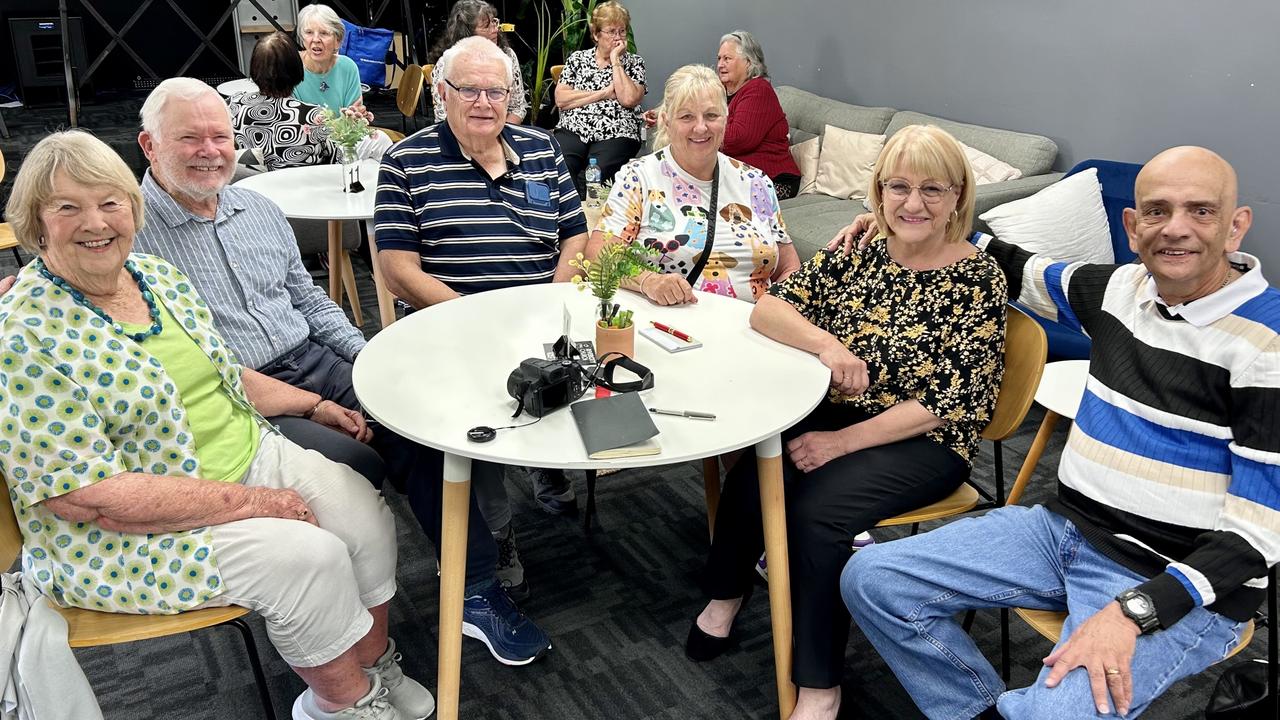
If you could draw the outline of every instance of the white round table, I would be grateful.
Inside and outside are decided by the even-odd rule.
[[[1040,383],[1035,394],[1035,401],[1045,408],[1045,415],[1024,461],[1009,497],[1008,504],[1016,503],[1030,478],[1060,418],[1074,420],[1088,380],[1089,360],[1065,360],[1046,364]]]
[[[258,92],[258,87],[254,81],[248,78],[240,78],[220,83],[216,88],[217,92],[221,95],[228,98],[236,94],[243,92]]]
[[[501,426],[532,421],[528,416],[510,419],[516,403],[506,392],[507,375],[524,359],[543,356],[543,343],[553,342],[561,333],[564,307],[572,313],[571,338],[594,340],[594,297],[568,283],[533,285],[471,295],[416,312],[377,333],[357,358],[352,381],[363,408],[388,428],[445,453],[441,577],[438,718],[451,720],[457,716],[464,574],[471,459],[521,466],[579,469],[640,467],[709,458],[754,444],[758,461],[767,554],[771,558],[769,587],[780,710],[785,719],[794,705],[794,688],[790,685],[791,622],[780,433],[807,415],[822,400],[829,385],[830,371],[810,354],[772,341],[749,328],[750,303],[699,292],[697,305],[667,308],[656,306],[634,293],[619,292],[617,302],[634,312],[638,328],[656,320],[694,336],[704,347],[670,354],[641,336],[635,339],[635,359],[654,371],[655,387],[640,394],[647,407],[714,413],[714,421],[654,415],[661,454],[612,460],[589,460],[570,412],[566,408],[547,415],[535,425],[502,431],[489,443],[468,442],[466,431],[476,425]],[[714,493],[708,481],[708,503],[718,491],[718,473]]]
[[[360,179],[365,188],[364,192],[352,193],[343,191],[344,168],[337,164],[306,166],[269,171],[241,179],[235,186],[259,192],[275,203],[287,218],[327,220],[330,269],[330,298],[340,305],[344,286],[358,325],[362,324],[361,312],[356,293],[354,274],[349,256],[342,248],[342,222],[352,220],[369,220],[373,219],[379,163],[373,160],[364,160],[359,163]],[[375,248],[370,247],[381,321],[384,328],[395,321],[393,298],[385,288]],[[367,242],[374,243],[371,223]]]

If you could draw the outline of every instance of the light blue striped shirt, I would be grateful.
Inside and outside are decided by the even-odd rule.
[[[145,204],[145,223],[135,238],[134,251],[161,256],[187,274],[213,312],[216,326],[243,365],[257,370],[309,338],[351,361],[366,341],[345,315],[313,281],[303,265],[291,226],[275,203],[254,192],[229,185],[220,192],[216,217],[212,220],[189,213],[155,182],[148,168],[141,185]]]

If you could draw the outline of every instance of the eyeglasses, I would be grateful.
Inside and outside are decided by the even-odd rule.
[[[477,22],[477,29],[486,30],[493,27],[501,25],[499,18],[493,17]]]
[[[509,88],[492,88],[460,87],[447,79],[445,81],[448,86],[457,92],[459,96],[465,103],[475,103],[483,93],[490,103],[501,103],[507,100],[510,93]]]
[[[922,199],[929,204],[940,202],[945,195],[956,187],[956,184],[944,186],[935,182],[927,182],[920,185],[912,185],[901,179],[880,180],[880,186],[886,195],[897,200],[906,200],[913,190],[919,190]]]
[[[601,29],[598,34],[614,37],[625,37],[627,33],[626,28],[609,28],[607,29]]]

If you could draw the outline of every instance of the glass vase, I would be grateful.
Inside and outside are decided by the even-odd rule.
[[[365,189],[360,180],[360,169],[359,160],[355,146],[340,146],[340,158],[342,167],[343,187],[344,192],[356,193],[361,192]]]

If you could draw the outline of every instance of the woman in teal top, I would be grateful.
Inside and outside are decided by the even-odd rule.
[[[24,158],[5,212],[21,245],[36,256],[0,301],[0,464],[24,540],[23,571],[41,592],[58,604],[109,612],[176,613],[204,606],[238,604],[262,613],[273,645],[309,686],[295,704],[294,718],[318,718],[355,705],[374,718],[425,717],[435,706],[429,692],[400,673],[394,644],[387,636],[387,606],[395,591],[395,533],[392,515],[376,491],[355,472],[284,440],[265,420],[263,415],[303,415],[335,428],[352,418],[339,406],[240,366],[214,328],[211,312],[182,273],[159,257],[131,253],[135,231],[143,220],[142,195],[129,168],[108,146],[87,133],[72,130],[47,136]]]
[[[300,9],[297,20],[298,36],[305,73],[303,81],[296,86],[293,94],[298,100],[339,112],[345,108],[351,108],[372,122],[373,116],[364,107],[358,68],[352,59],[338,53],[346,29],[332,8],[322,4],[313,4]]]

